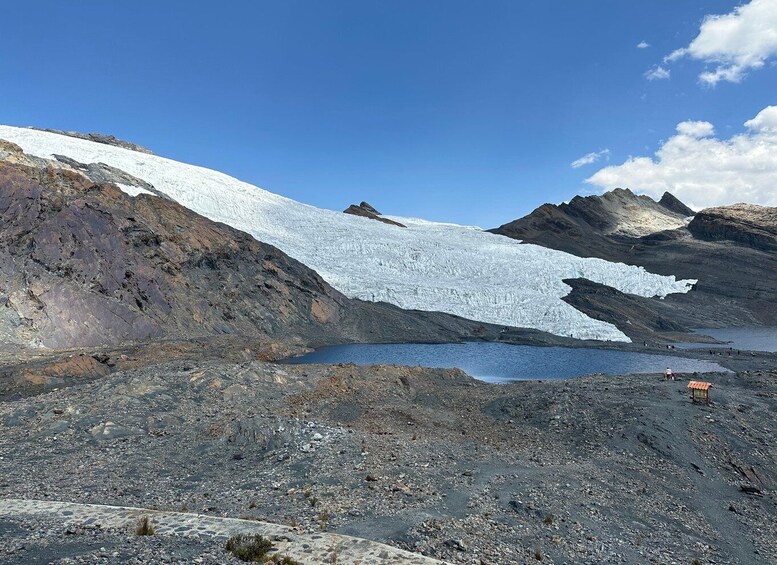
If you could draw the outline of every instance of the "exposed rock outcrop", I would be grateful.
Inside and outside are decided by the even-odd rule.
[[[143,153],[150,154],[154,154],[150,150],[137,144],[119,139],[112,135],[96,133],[88,133],[84,134],[78,132],[44,128],[31,127],[29,128],[67,136],[124,148]]]
[[[398,222],[382,217],[379,211],[366,202],[362,201],[358,206],[353,204],[343,211],[344,213],[369,218],[388,224],[400,227],[406,227],[406,226]]]
[[[687,217],[695,215],[695,211],[686,205],[671,193],[665,192],[659,202],[659,204],[672,211],[683,215]]]
[[[72,168],[81,172],[93,182],[98,183],[105,183],[120,184],[128,187],[132,187],[139,192],[147,192],[165,198],[170,198],[149,183],[114,167],[101,163],[96,163],[84,164],[65,156],[59,155],[53,155],[56,160]]]
[[[777,251],[777,208],[743,204],[705,209],[697,215],[687,228],[698,239],[709,241],[729,241],[739,243],[763,251]]]

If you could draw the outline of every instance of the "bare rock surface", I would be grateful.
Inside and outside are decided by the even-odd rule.
[[[697,215],[687,228],[697,238],[709,241],[729,241],[739,243],[762,251],[771,252],[777,252],[777,208],[745,204],[727,206],[705,209]]]
[[[693,216],[697,213],[672,194],[666,191],[658,202],[661,206],[687,217]]]
[[[406,226],[398,222],[383,217],[376,209],[366,202],[361,202],[358,206],[353,204],[343,211],[344,213],[363,217],[376,220],[387,224],[399,227],[406,227]]]
[[[619,236],[640,237],[658,232],[685,226],[687,214],[675,210],[676,206],[665,206],[646,196],[636,195],[627,189],[616,189],[599,196],[575,197],[568,203],[557,205],[545,204],[527,216],[504,225],[491,231],[517,239],[529,238],[537,231],[549,231],[551,235],[597,238],[604,236]]]
[[[775,355],[746,355],[736,360],[740,373],[704,375],[714,385],[712,406],[691,404],[686,387],[690,375],[666,382],[658,375],[618,377],[593,376],[570,380],[488,385],[457,371],[402,367],[308,366],[201,358],[196,351],[168,361],[161,350],[156,357],[145,352],[146,363],[62,388],[0,404],[0,498],[47,500],[135,507],[264,521],[287,526],[304,535],[332,532],[373,540],[451,563],[533,563],[539,558],[549,563],[773,563],[777,557],[776,531],[769,527],[777,518],[774,412],[777,408]],[[0,522],[3,547],[17,547],[31,535],[18,518]],[[66,547],[69,538],[60,528],[42,528],[39,541],[14,556],[34,555],[37,546]],[[147,548],[133,541],[130,555],[141,555]],[[194,554],[214,553],[215,546],[195,547]],[[133,433],[93,433],[107,429]]]

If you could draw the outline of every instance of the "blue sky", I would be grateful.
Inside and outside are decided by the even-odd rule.
[[[652,156],[684,120],[708,121],[722,139],[746,130],[743,124],[775,101],[777,74],[772,64],[750,71],[738,82],[702,83],[698,75],[711,64],[691,54],[663,64],[663,57],[692,43],[706,14],[729,14],[739,3],[719,0],[595,1],[400,1],[156,2],[52,1],[17,2],[4,7],[1,28],[5,46],[0,57],[0,123],[109,133],[145,145],[158,154],[220,170],[297,200],[335,210],[365,199],[386,213],[492,227],[525,214],[544,202],[557,202],[604,187],[583,182],[604,165],[623,163],[630,156]],[[599,162],[573,169],[570,164],[587,153],[609,149]],[[671,78],[649,81],[644,74],[657,64],[671,71]],[[617,181],[642,182],[637,177],[616,175]]]

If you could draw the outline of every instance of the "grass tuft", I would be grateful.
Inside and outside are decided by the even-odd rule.
[[[149,536],[154,535],[155,531],[149,520],[148,516],[144,516],[139,519],[135,529],[135,534],[139,536]]]

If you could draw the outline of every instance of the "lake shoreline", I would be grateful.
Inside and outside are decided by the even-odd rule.
[[[283,359],[281,363],[296,365],[324,364],[328,365],[337,364],[415,366],[430,368],[457,368],[484,382],[502,383],[517,380],[548,380],[580,377],[592,374],[632,374],[661,373],[669,366],[676,372],[705,374],[728,370],[713,360],[682,356],[669,356],[659,352],[613,350],[597,348],[570,348],[558,346],[534,346],[500,343],[478,342],[465,342],[454,344],[354,344],[324,347],[300,356]]]

